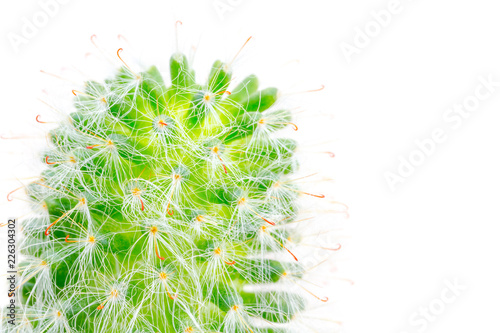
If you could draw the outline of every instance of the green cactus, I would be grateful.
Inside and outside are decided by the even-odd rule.
[[[257,77],[251,74],[229,91],[233,79],[231,65],[218,61],[214,63],[205,84],[196,84],[195,73],[184,54],[174,53],[170,59],[170,84],[155,66],[141,72],[132,70],[125,62],[114,77],[102,83],[87,81],[83,92],[74,90],[76,110],[49,135],[50,146],[40,160],[47,165],[40,178],[25,187],[36,214],[23,221],[24,238],[21,252],[26,256],[16,290],[24,299],[15,332],[160,332],[164,333],[235,332],[294,332],[293,318],[306,308],[306,288],[292,288],[305,272],[301,263],[288,247],[291,230],[288,225],[296,222],[301,191],[289,176],[298,169],[295,140],[276,137],[275,132],[287,126],[293,126],[291,112],[277,103],[281,93],[275,88],[260,89]],[[327,301],[316,296],[316,301]]]

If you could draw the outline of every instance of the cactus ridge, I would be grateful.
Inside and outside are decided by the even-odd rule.
[[[170,83],[153,66],[145,71],[133,71],[125,62],[114,77],[101,82],[87,81],[83,91],[73,90],[75,111],[49,134],[50,145],[40,159],[46,166],[39,179],[25,187],[34,211],[23,223],[24,238],[21,251],[25,256],[19,285],[23,299],[23,313],[17,332],[229,332],[292,332],[290,321],[306,307],[306,299],[300,288],[292,288],[304,273],[304,269],[288,245],[292,230],[288,225],[297,221],[301,191],[291,175],[297,170],[296,141],[275,134],[287,125],[296,129],[289,109],[280,107],[278,89],[272,88],[260,89],[257,77],[251,74],[233,87],[232,66],[217,60],[213,65],[205,84],[196,84],[195,73],[184,54],[174,53],[170,60]]]

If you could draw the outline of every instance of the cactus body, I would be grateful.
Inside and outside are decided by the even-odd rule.
[[[289,287],[304,274],[298,259],[287,247],[288,225],[296,220],[300,192],[295,184],[287,181],[298,166],[294,153],[295,140],[274,137],[275,132],[290,124],[291,112],[277,107],[278,89],[272,88],[260,89],[256,75],[247,76],[229,91],[232,80],[232,68],[219,60],[214,63],[205,84],[196,83],[195,74],[185,55],[176,52],[170,59],[170,79],[163,78],[156,66],[142,72],[134,72],[127,66],[122,67],[114,77],[103,82],[86,82],[84,91],[74,91],[76,110],[70,114],[70,120],[50,132],[50,146],[40,160],[48,166],[39,178],[27,187],[27,193],[36,213],[22,224],[26,235],[22,251],[26,257],[19,283],[19,290],[23,297],[23,310],[17,329],[21,332],[229,332],[293,332],[290,320],[306,306],[304,295]]]

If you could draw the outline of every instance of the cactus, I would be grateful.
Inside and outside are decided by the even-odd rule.
[[[320,304],[328,299],[317,296],[300,283],[305,269],[288,245],[299,214],[299,197],[303,194],[319,198],[324,195],[304,193],[291,176],[298,168],[295,140],[275,136],[276,132],[288,126],[296,130],[290,110],[279,106],[280,92],[274,88],[260,89],[257,76],[249,75],[233,87],[232,64],[215,61],[205,84],[196,84],[195,73],[184,54],[177,52],[170,57],[170,83],[154,66],[144,71],[133,70],[121,57],[123,50],[119,48],[117,55],[122,64],[115,76],[102,82],[88,81],[82,91],[73,90],[75,111],[48,134],[50,145],[39,160],[47,166],[39,178],[25,187],[34,212],[23,221],[24,239],[22,245],[23,261],[17,291],[23,300],[15,332],[142,332],[183,333],[216,332],[275,333],[294,332],[294,319],[306,308],[309,297]]]

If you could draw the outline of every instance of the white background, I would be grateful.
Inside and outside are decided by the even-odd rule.
[[[370,13],[388,8],[389,0],[298,1],[222,0],[230,8],[220,15],[213,1],[120,1],[70,0],[60,5],[55,15],[16,51],[7,37],[21,34],[24,17],[29,21],[42,10],[39,1],[2,1],[1,8],[0,133],[5,136],[40,135],[40,126],[33,120],[36,113],[51,117],[37,98],[44,95],[42,90],[52,79],[39,73],[40,69],[69,74],[69,67],[86,63],[85,53],[93,50],[89,37],[96,33],[102,46],[115,51],[117,33],[125,36],[144,63],[166,66],[174,43],[174,21],[183,20],[183,49],[195,44],[204,56],[197,59],[197,68],[208,67],[204,57],[229,59],[250,34],[255,37],[239,65],[242,72],[257,72],[265,84],[283,84],[290,91],[326,86],[322,92],[308,95],[306,116],[318,127],[297,132],[299,136],[319,138],[329,142],[336,157],[322,166],[335,180],[330,189],[335,198],[350,205],[351,218],[345,225],[351,239],[344,248],[338,274],[356,281],[345,293],[329,295],[336,305],[331,317],[344,321],[344,331],[356,333],[373,332],[395,333],[420,331],[408,321],[419,308],[437,304],[447,280],[456,280],[467,288],[420,332],[498,332],[500,307],[499,235],[500,139],[500,87],[456,128],[443,119],[447,109],[473,95],[482,75],[500,82],[500,6],[492,0],[401,0],[399,11],[348,61],[341,49],[342,42],[353,44],[357,31],[371,25],[374,20]],[[32,157],[26,151],[31,144],[21,145],[14,140],[1,140],[2,222],[9,216],[16,215],[15,204],[5,202],[5,194],[17,186],[14,177],[36,176],[17,164]],[[428,139],[435,128],[443,129],[447,137],[393,192],[384,177],[385,172],[397,172],[400,156],[406,159],[417,150],[416,140]],[[4,261],[6,244],[2,243],[0,260]],[[320,114],[330,116],[331,122],[322,122]]]

